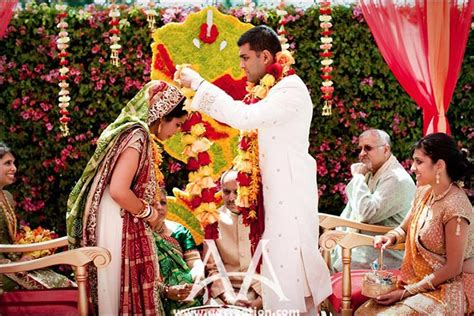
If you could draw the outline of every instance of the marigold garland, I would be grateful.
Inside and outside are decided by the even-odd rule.
[[[110,59],[112,64],[118,67],[119,65],[119,54],[121,46],[118,42],[120,41],[120,36],[119,38],[120,31],[117,26],[118,26],[120,22],[118,18],[120,17],[120,12],[117,5],[115,4],[115,0],[111,0],[109,16],[112,20],[108,23],[112,27],[109,33],[113,35],[110,38],[111,45],[110,47],[111,51],[111,55]]]
[[[67,30],[68,24],[64,21],[68,15],[67,10],[67,6],[64,4],[58,4],[54,7],[60,12],[57,15],[59,22],[57,26],[60,30],[57,41],[56,41],[58,50],[59,48],[58,58],[60,58],[59,82],[59,86],[61,89],[58,94],[60,96],[58,97],[60,110],[59,112],[61,116],[59,120],[61,124],[60,129],[63,136],[69,136],[69,131],[68,124],[70,120],[68,108],[71,99],[69,95],[69,85],[67,82],[69,70],[67,66],[69,63],[67,59],[69,54],[66,50],[69,46],[70,39]]]
[[[324,0],[320,2],[319,17],[321,30],[321,42],[320,49],[323,51],[319,54],[323,58],[321,62],[323,66],[321,69],[322,73],[321,77],[323,80],[322,85],[320,89],[323,94],[324,104],[322,112],[322,116],[330,116],[332,112],[331,108],[334,89],[331,73],[333,69],[332,65],[334,60],[332,58],[333,54],[330,50],[332,49],[332,31],[329,29],[333,27],[331,22],[332,18],[331,15],[330,0]]]
[[[155,175],[157,182],[160,186],[164,186],[165,182],[164,181],[164,176],[162,172],[161,171],[160,166],[163,160],[162,156],[162,152],[163,150],[161,146],[161,141],[153,134],[151,134],[151,145],[153,156],[154,164],[153,164]]]
[[[216,196],[217,188],[213,178],[213,171],[210,166],[211,162],[210,156],[208,152],[213,143],[205,136],[206,128],[199,112],[193,112],[182,127],[182,131],[185,133],[182,139],[185,145],[183,153],[189,157],[187,164],[187,168],[190,172],[189,177],[189,183],[186,187],[186,192],[188,192],[191,204],[194,210],[193,212],[204,228],[205,239],[216,239],[218,235],[217,232],[217,225],[212,225],[217,222],[219,216],[217,204],[218,200]]]

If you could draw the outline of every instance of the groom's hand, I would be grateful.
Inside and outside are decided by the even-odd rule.
[[[188,67],[184,67],[182,68],[177,70],[175,74],[175,81],[177,81],[181,83],[182,87],[194,89],[192,90],[196,91],[199,87],[200,85],[204,80],[197,72],[192,69]]]

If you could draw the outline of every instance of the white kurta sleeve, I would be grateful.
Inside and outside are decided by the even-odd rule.
[[[219,88],[205,81],[198,90],[193,100],[191,107],[194,110],[202,111],[217,120],[238,129],[245,130],[274,126],[284,123],[293,118],[295,113],[302,102],[300,103],[301,87],[296,84],[291,83],[273,87],[268,96],[263,100],[257,103],[248,105],[240,101],[236,101]]]
[[[411,198],[413,194],[410,193],[411,187],[405,183],[401,182],[395,175],[391,175],[381,178],[374,192],[372,194],[366,183],[364,175],[356,174],[350,182],[346,189],[351,211],[351,219],[366,223],[375,224],[393,216],[401,211],[401,206],[405,204],[395,197],[406,199]]]

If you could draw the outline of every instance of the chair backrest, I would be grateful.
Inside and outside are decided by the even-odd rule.
[[[66,251],[41,258],[22,262],[16,262],[5,264],[0,264],[0,274],[9,273],[16,273],[40,269],[56,265],[69,265],[73,267],[75,271],[75,275],[78,287],[77,289],[59,289],[35,291],[17,291],[0,294],[0,314],[3,315],[23,314],[23,315],[31,313],[37,315],[49,304],[48,310],[46,314],[70,314],[71,310],[71,305],[74,301],[77,309],[72,314],[87,315],[89,311],[87,269],[87,265],[92,262],[95,266],[99,268],[107,266],[110,262],[111,258],[110,252],[106,249],[99,247],[85,247]],[[51,241],[27,245],[0,245],[0,252],[25,252],[41,250],[61,247],[67,245],[67,237],[62,237]]]

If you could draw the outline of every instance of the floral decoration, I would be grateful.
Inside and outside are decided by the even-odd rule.
[[[238,172],[237,180],[238,186],[238,196],[236,200],[236,204],[243,215],[243,222],[250,227],[250,238],[253,250],[256,247],[263,233],[264,224],[263,207],[261,197],[261,178],[259,165],[258,142],[258,134],[255,129],[250,131],[242,131],[239,146],[239,153],[234,162],[236,168]],[[296,62],[288,50],[283,50],[276,55],[276,62],[268,66],[267,73],[260,80],[258,86],[248,81],[247,88],[247,94],[243,101],[247,104],[253,104],[265,98],[272,87],[283,78],[296,73],[291,66]]]
[[[71,98],[70,99],[69,85],[67,82],[69,70],[68,66],[69,62],[67,58],[69,54],[66,50],[69,46],[70,39],[67,31],[68,25],[65,20],[68,16],[66,4],[58,4],[54,7],[60,12],[57,15],[59,22],[56,27],[60,29],[56,43],[59,51],[58,56],[60,59],[60,66],[58,79],[60,81],[58,85],[61,88],[59,92],[59,98],[60,128],[63,136],[69,136],[69,131],[68,124],[71,120],[68,109]]]
[[[244,4],[243,8],[244,14],[244,20],[249,23],[252,19],[252,14],[255,9],[255,3],[251,0],[244,0]]]
[[[118,7],[115,3],[115,0],[111,0],[109,16],[111,19],[109,25],[113,28],[108,32],[111,34],[110,38],[111,46],[110,44],[111,53],[110,58],[113,65],[119,67],[119,56],[121,45],[117,43],[121,40],[119,36],[120,32],[118,26],[120,23],[119,19],[120,15],[120,10],[119,12]]]
[[[153,56],[153,67],[152,78],[171,81],[178,64],[193,55],[193,68],[202,69],[201,75],[222,88],[237,98],[241,98],[245,95],[243,73],[239,66],[237,47],[230,49],[225,47],[227,42],[236,42],[239,36],[252,26],[242,23],[234,17],[222,14],[216,8],[208,7],[199,12],[191,14],[183,24],[169,24],[158,30],[153,35],[156,42],[152,44]],[[218,237],[217,222],[219,216],[218,209],[221,199],[218,194],[216,182],[222,172],[229,168],[233,159],[237,153],[231,149],[237,142],[238,131],[217,122],[207,116],[194,111],[182,127],[182,133],[171,138],[165,145],[165,150],[169,151],[171,155],[186,162],[189,173],[189,182],[184,191],[173,190],[177,201],[188,208],[201,223],[205,238],[214,239]],[[198,39],[195,32],[199,32]],[[174,140],[179,137],[179,141]]]
[[[8,143],[21,163],[16,182],[8,187],[17,202],[16,211],[19,217],[31,223],[30,227],[47,227],[61,235],[65,235],[64,216],[70,188],[81,175],[85,165],[95,149],[97,138],[108,122],[112,122],[123,107],[156,72],[151,62],[152,53],[149,48],[150,34],[146,17],[136,6],[122,5],[120,13],[132,26],[120,30],[123,46],[120,68],[111,67],[108,58],[109,45],[101,39],[109,30],[109,9],[100,6],[68,7],[69,37],[82,39],[81,45],[71,45],[68,49],[70,91],[72,96],[72,82],[79,95],[70,106],[71,118],[81,124],[68,124],[72,136],[62,138],[57,119],[58,68],[56,46],[58,30],[57,10],[53,7],[28,2],[26,7],[14,15],[0,43],[0,98],[5,106],[0,106],[0,135],[8,135]],[[411,145],[422,136],[420,111],[393,76],[378,50],[366,22],[353,18],[354,6],[348,7],[340,6],[330,14],[338,23],[331,28],[339,34],[338,41],[344,49],[339,50],[338,70],[331,73],[344,93],[332,99],[332,117],[322,117],[319,111],[313,112],[309,141],[309,152],[317,161],[319,204],[319,211],[338,215],[344,206],[344,187],[351,178],[350,164],[357,160],[357,135],[366,128],[372,126],[386,126],[386,131],[398,142],[393,151],[405,168],[409,170]],[[322,108],[323,99],[319,99],[321,82],[319,66],[314,69],[314,56],[319,53],[320,33],[308,29],[319,17],[319,7],[310,8],[301,14],[290,6],[285,9],[290,13],[285,28],[292,37],[291,42],[298,44],[294,56],[298,62],[294,67],[311,92],[316,107]],[[452,121],[453,137],[469,149],[473,150],[474,128],[465,115],[472,112],[474,60],[466,54],[458,84],[453,96],[453,105],[448,113]],[[236,154],[239,141],[234,133],[226,141],[230,146],[219,145],[224,139],[214,140],[209,152],[214,172],[225,169]],[[170,57],[175,63],[180,53],[183,57],[178,63],[186,63],[184,56],[205,55],[191,45],[184,47],[187,32],[171,32],[164,45],[168,46],[173,37],[177,38],[174,49],[170,49]],[[197,69],[215,84],[220,77],[216,70],[239,63],[220,58],[218,46],[208,57],[209,63]],[[157,24],[169,23],[166,27],[182,22],[189,12],[195,12],[197,8],[177,6],[158,10]],[[254,12],[253,20],[256,25],[264,23],[277,30],[278,26],[274,8],[259,6]],[[242,92],[234,87],[237,83],[245,88],[238,71],[230,71],[220,87],[231,87],[237,96]],[[179,173],[167,173],[179,186],[188,180],[187,173],[183,170]],[[222,11],[243,21],[243,7],[233,7]],[[191,26],[188,40],[195,38],[205,17]],[[228,58],[238,55],[231,44],[224,51]],[[177,155],[183,152],[177,137],[172,145]],[[223,133],[223,124],[211,123],[217,135]],[[216,20],[221,36],[227,33],[227,28]],[[470,36],[467,51],[474,50],[474,37]],[[207,51],[213,49],[214,44],[205,46]],[[226,37],[229,43],[235,43],[234,39]],[[169,161],[163,152],[165,165]],[[166,176],[168,168],[161,168]],[[370,77],[369,83],[362,82]],[[237,133],[229,128],[227,132]]]
[[[332,66],[333,62],[333,53],[331,52],[333,40],[331,36],[333,32],[330,30],[333,26],[331,22],[332,19],[331,14],[330,0],[324,0],[320,2],[319,16],[320,26],[322,30],[320,33],[322,34],[320,49],[323,51],[319,54],[322,59],[321,63],[322,65],[321,70],[323,74],[320,76],[323,80],[321,88],[322,96],[324,104],[322,111],[322,116],[330,116],[332,112],[331,108],[334,89],[331,72],[334,70]]]
[[[145,11],[147,18],[148,25],[149,29],[153,32],[156,28],[156,24],[155,26],[156,21],[155,17],[157,16],[157,13],[155,9],[155,4],[153,0],[151,0],[148,5],[148,10]]]
[[[25,225],[21,225],[20,230],[17,234],[17,238],[14,244],[30,244],[42,242],[51,240],[56,238],[59,236],[55,232],[45,229],[40,226],[33,230],[29,226]],[[55,249],[47,249],[41,250],[31,252],[27,252],[22,255],[34,259],[50,255],[54,253]]]

